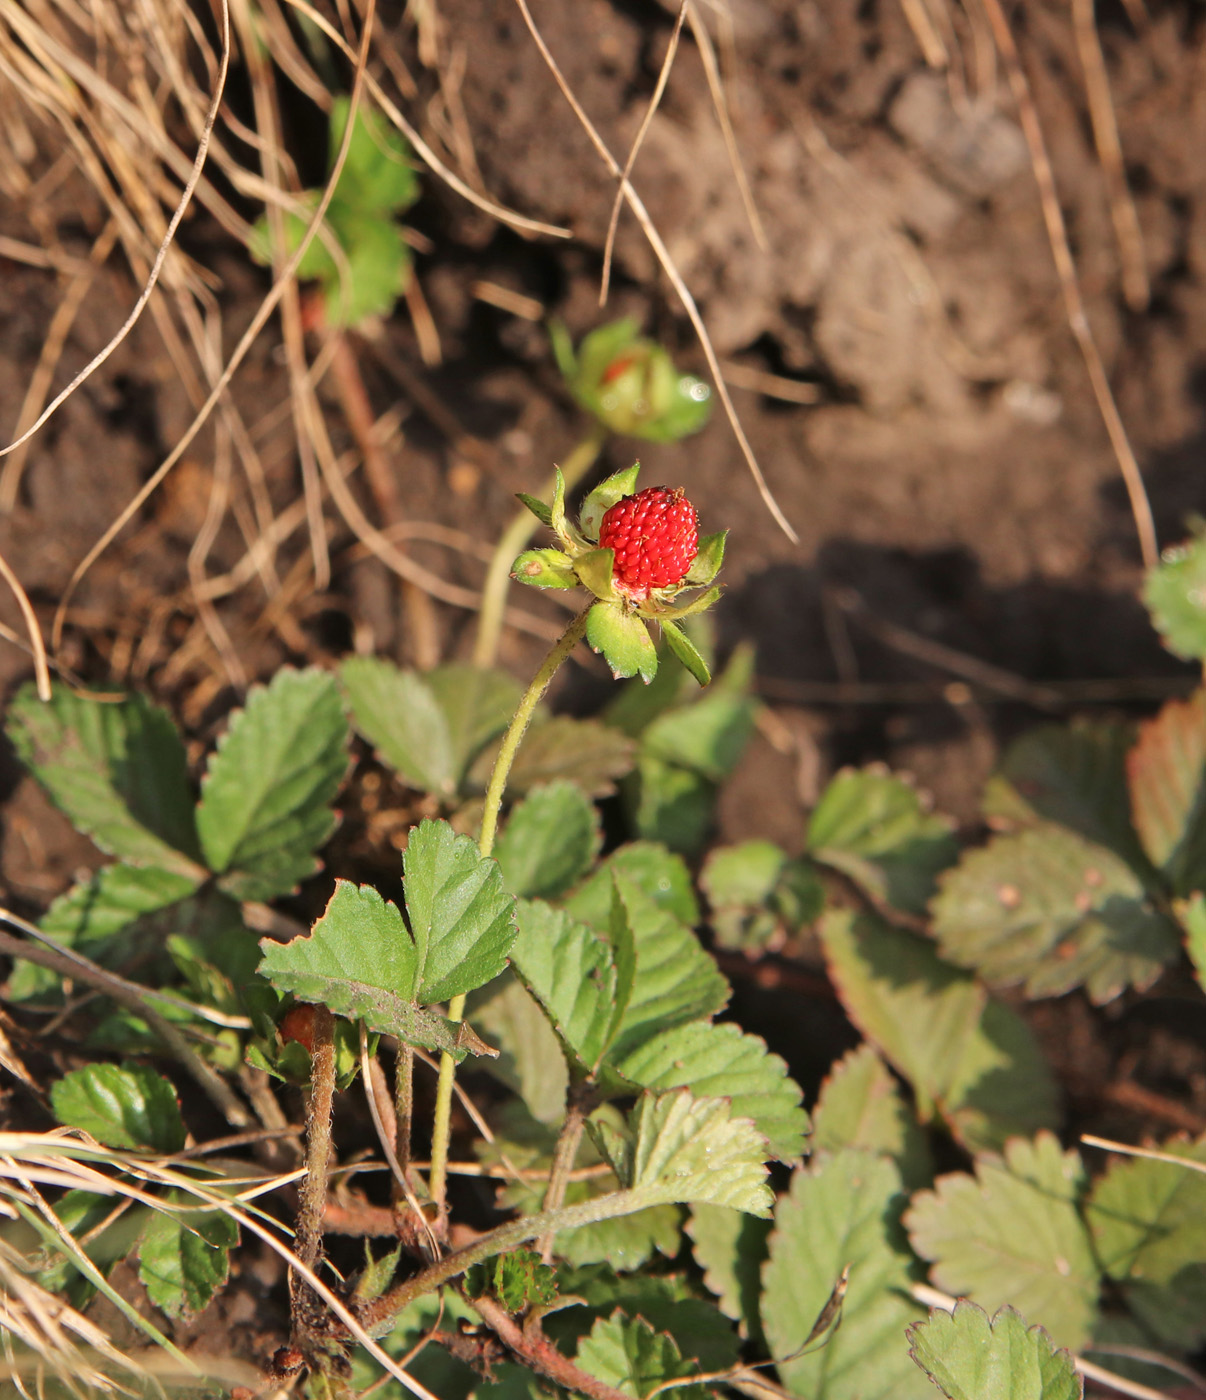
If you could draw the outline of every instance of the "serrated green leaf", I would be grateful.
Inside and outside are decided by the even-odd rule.
[[[470,997],[467,1007],[467,1018],[498,1051],[498,1057],[485,1065],[492,1075],[517,1093],[530,1113],[541,1123],[560,1124],[564,1118],[569,1074],[561,1047],[540,1005],[512,972],[507,972]]]
[[[542,1007],[575,1072],[581,1077],[595,1072],[614,1035],[616,1013],[621,997],[621,978],[610,941],[562,911],[537,901],[521,901],[517,907],[519,934],[511,951],[511,961],[521,980]]]
[[[151,866],[194,877],[200,857],[184,746],[168,713],[137,695],[114,704],[57,687],[50,702],[40,702],[32,685],[17,693],[10,705],[5,729],[18,755],[76,827],[106,852],[133,864]]]
[[[600,1318],[579,1346],[576,1358],[577,1364],[589,1374],[636,1400],[641,1400],[657,1387],[668,1381],[691,1375],[699,1370],[694,1363],[683,1358],[671,1337],[663,1332],[656,1332],[643,1318],[628,1318],[618,1308],[610,1318]],[[674,1387],[673,1394],[686,1400],[703,1400],[707,1393],[701,1385]]]
[[[411,273],[411,255],[400,228],[388,218],[373,212],[365,213],[341,201],[333,200],[328,211],[329,222],[345,255],[345,266],[331,258],[331,272],[319,275],[324,285],[325,314],[332,327],[357,326],[371,316],[386,316],[391,313],[399,296],[405,289]],[[320,243],[317,236],[306,253]]]
[[[1138,877],[1117,855],[1063,827],[1045,823],[994,838],[984,847],[965,853],[958,866],[946,873],[932,906],[935,933],[944,954],[959,965],[975,968],[991,985],[1023,983],[1030,997],[1057,995],[1082,984],[1096,1003],[1108,1001],[1130,986],[1147,987],[1180,952],[1177,929],[1152,904]]]
[[[638,675],[647,682],[657,673],[657,652],[644,621],[635,614],[625,612],[620,605],[607,602],[596,602],[588,614],[585,638],[594,651],[603,655],[616,679]]]
[[[579,720],[566,716],[557,716],[533,724],[525,735],[508,779],[508,794],[521,795],[538,786],[562,779],[574,782],[590,797],[610,796],[615,790],[616,780],[632,770],[636,749],[632,740],[595,720]],[[471,783],[484,791],[496,753],[496,746],[484,751],[473,765]]]
[[[1041,1326],[1028,1327],[1024,1318],[1010,1307],[1002,1308],[993,1318],[974,1304],[960,1300],[952,1315],[935,1310],[926,1321],[911,1325],[908,1331],[912,1357],[949,1400],[1081,1400],[1084,1385],[1067,1351],[1058,1351]]]
[[[872,916],[834,910],[823,918],[819,927],[831,975],[847,1013],[863,1033],[913,1086],[923,1120],[938,1112],[956,1137],[969,1148],[997,1147],[1013,1134],[1032,1134],[1057,1122],[1056,1089],[1049,1067],[1026,1024],[1010,1010],[992,999],[972,975],[943,962],[929,942]]]
[[[210,757],[197,810],[197,826],[206,860],[226,891],[241,900],[264,900],[292,892],[300,881],[319,868],[314,852],[329,838],[337,823],[330,805],[348,769],[348,728],[334,678],[321,670],[280,670],[267,687],[253,687],[242,710],[235,711],[215,753]]]
[[[904,1334],[906,1326],[924,1314],[908,1295],[913,1269],[898,1217],[906,1201],[896,1167],[889,1159],[849,1149],[794,1173],[789,1194],[779,1200],[762,1278],[761,1317],[767,1340],[784,1385],[794,1394],[820,1400],[927,1400],[934,1389],[910,1361]],[[850,1273],[839,1326],[804,1355],[794,1356],[808,1338],[844,1268]]]
[[[654,1037],[668,1029],[715,1014],[728,1002],[730,986],[691,930],[626,878],[616,875],[616,887],[635,946],[637,976],[609,1057],[615,1065]]]
[[[579,586],[579,579],[573,568],[571,558],[563,551],[553,548],[532,548],[523,552],[515,559],[510,572],[511,578],[526,585],[541,588],[572,589]]]
[[[501,869],[506,887],[515,895],[526,898],[557,898],[588,873],[601,844],[597,810],[578,786],[563,780],[534,790],[513,809],[493,852]]]
[[[1146,866],[1131,820],[1127,791],[1126,756],[1134,735],[1131,726],[1105,722],[1083,722],[1070,725],[1043,725],[1029,731],[1009,746],[997,771],[986,786],[982,802],[983,815],[999,830],[1051,821],[1074,830],[1087,839],[1110,848],[1138,870]]]
[[[700,920],[700,912],[692,887],[690,872],[680,856],[653,842],[638,841],[625,844],[609,854],[596,870],[566,901],[566,907],[575,917],[600,929],[608,929],[612,909],[613,874],[624,876],[658,905],[688,926],[696,926]]]
[[[800,1088],[787,1076],[787,1066],[779,1056],[771,1054],[762,1039],[744,1034],[736,1024],[698,1021],[664,1031],[613,1063],[621,1075],[644,1088],[657,1091],[687,1088],[698,1097],[723,1096],[730,1100],[734,1115],[751,1119],[766,1139],[771,1155],[786,1162],[799,1161],[809,1120],[801,1105]]]
[[[755,705],[747,694],[714,688],[707,694],[687,706],[678,707],[658,717],[647,726],[642,735],[642,753],[685,768],[714,782],[720,782],[734,769],[753,729]]]
[[[84,1130],[107,1147],[173,1153],[183,1147],[185,1132],[175,1089],[168,1080],[146,1065],[94,1063],[73,1071],[51,1085],[51,1106],[60,1125]]]
[[[603,1121],[590,1120],[587,1125],[615,1171],[622,1186],[644,1205],[704,1202],[727,1206],[761,1217],[769,1216],[774,1197],[766,1183],[766,1141],[748,1119],[735,1116],[727,1100],[696,1098],[684,1089],[660,1094],[642,1093],[623,1131],[616,1131]]]
[[[891,1157],[897,1164],[906,1187],[917,1188],[931,1179],[932,1167],[928,1145],[915,1117],[905,1102],[892,1075],[871,1046],[864,1044],[847,1053],[833,1068],[822,1085],[815,1110],[809,1144],[811,1152],[835,1154],[847,1148],[871,1151]]]
[[[384,221],[385,216],[405,209],[419,197],[419,184],[409,148],[402,134],[376,110],[361,102],[358,106],[352,134],[335,192],[338,200],[364,214],[375,213]],[[329,120],[329,157],[332,162],[340,149],[350,113],[350,98],[340,95],[333,100]]]
[[[158,1210],[151,1214],[139,1250],[139,1276],[152,1302],[172,1317],[189,1316],[202,1310],[225,1283],[229,1272],[229,1249],[238,1243],[238,1224],[220,1210],[190,1210],[174,1211]],[[172,1193],[168,1198],[171,1203],[180,1203],[179,1193]]]
[[[911,913],[921,913],[931,893],[936,874],[955,859],[958,850],[950,820],[928,810],[919,792],[902,778],[877,768],[843,770],[830,782],[812,814],[808,826],[807,847],[815,859],[844,872],[872,896]]]
[[[671,652],[702,687],[708,685],[711,679],[711,673],[705,661],[693,644],[675,623],[665,618],[661,622],[662,634]]]
[[[405,898],[410,927],[419,955],[420,978],[418,997],[426,1005],[442,1002],[483,986],[504,970],[508,952],[516,936],[512,897],[505,891],[497,863],[481,856],[473,840],[454,833],[447,823],[425,820],[412,833],[403,857]]]
[[[396,1035],[407,1043],[434,1050],[446,1050],[460,1060],[466,1053],[489,1053],[465,1023],[455,1024],[416,1005],[423,961],[395,905],[387,904],[373,888],[339,880],[328,906],[310,934],[283,944],[261,939],[263,955],[259,970],[280,991],[291,992],[298,1000],[325,1005],[335,1014],[364,1020],[369,1029]]]
[[[1122,1284],[1129,1304],[1165,1344],[1192,1351],[1206,1338],[1206,1175],[1199,1169],[1144,1158],[1114,1160],[1093,1187],[1085,1211],[1099,1260],[1108,1277]],[[1163,1145],[1163,1151],[1199,1164],[1206,1163],[1205,1137],[1192,1144],[1178,1139]]]
[[[1187,661],[1206,660],[1206,535],[1199,526],[1190,540],[1162,552],[1160,563],[1147,572],[1144,587],[1144,600],[1167,648],[1175,655]]]
[[[1086,1180],[1077,1152],[1063,1152],[1054,1134],[1043,1132],[1032,1141],[1017,1137],[1006,1143],[1004,1159],[988,1154],[977,1160],[974,1178],[962,1172],[939,1177],[933,1190],[917,1194],[905,1220],[914,1249],[933,1264],[930,1276],[938,1287],[994,1311],[1006,1303],[1041,1322],[1058,1345],[1079,1349],[1090,1335],[1097,1308],[1098,1270],[1089,1237],[1077,1211]]]
[[[411,786],[445,797],[454,796],[459,775],[446,716],[428,683],[415,672],[402,670],[382,658],[352,657],[340,664],[340,679],[350,704],[354,726],[373,745],[383,762]]]
[[[529,1305],[546,1306],[558,1295],[555,1270],[541,1262],[539,1254],[529,1249],[518,1249],[495,1257],[485,1264],[486,1286],[490,1288],[501,1305],[510,1313],[517,1313]]]
[[[1138,739],[1126,759],[1126,776],[1129,783],[1131,812],[1146,855],[1164,874],[1176,894],[1187,896],[1206,886],[1206,691],[1200,690],[1185,701],[1170,700],[1154,718],[1140,725]]]
[[[692,1205],[686,1229],[695,1259],[703,1273],[705,1286],[718,1298],[718,1305],[724,1314],[740,1323],[743,1335],[759,1339],[762,1330],[759,1309],[760,1280],[762,1267],[768,1255],[769,1222],[727,1207],[703,1204]]]
[[[635,493],[640,467],[639,460],[631,466],[609,476],[592,489],[583,501],[579,519],[582,533],[586,539],[592,543],[597,542],[603,514],[620,500]]]

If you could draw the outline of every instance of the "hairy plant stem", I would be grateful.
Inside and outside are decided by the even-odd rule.
[[[579,1081],[571,1084],[567,1099],[566,1116],[555,1147],[542,1209],[546,1213],[559,1210],[563,1204],[587,1117],[593,1106],[594,1096],[591,1084]],[[544,1263],[551,1263],[556,1232],[550,1230],[541,1238],[539,1248]]]
[[[517,708],[499,749],[486,793],[479,843],[480,854],[487,858],[493,850],[504,789],[517,752],[537,707],[558,669],[585,633],[587,616],[594,601],[593,597],[569,624],[559,640],[552,647],[530,683]],[[441,1057],[434,1114],[430,1178],[430,1194],[442,1217],[446,1196],[446,1171],[449,1147],[451,1106],[455,1069],[452,1056],[445,1051]],[[452,998],[448,1010],[449,1019],[457,1023],[463,1018],[465,995]]]
[[[630,1400],[626,1392],[620,1391],[582,1370],[544,1335],[538,1319],[528,1318],[521,1327],[498,1302],[487,1296],[465,1299],[509,1350],[531,1369],[560,1385],[571,1393],[587,1396],[591,1400]]]
[[[333,1015],[321,1004],[316,1007],[312,1032],[310,1085],[306,1094],[306,1174],[300,1182],[294,1253],[311,1272],[317,1268],[323,1254],[323,1217],[327,1194],[332,1137],[332,1116],[336,1074]],[[326,1307],[297,1272],[289,1272],[291,1311],[291,1344],[302,1352],[308,1364],[325,1372],[324,1349],[318,1342],[330,1323]]]
[[[399,1165],[405,1178],[410,1181],[411,1142],[413,1117],[413,1082],[414,1048],[403,1042],[399,1042],[395,1066],[395,1150]],[[400,1212],[405,1200],[400,1187],[394,1191],[395,1210]]]
[[[537,518],[524,506],[504,531],[492,556],[482,591],[482,601],[473,655],[473,665],[482,668],[492,667],[497,659],[512,565],[517,556],[526,548],[539,525]],[[561,468],[567,494],[578,484],[594,464],[607,437],[607,430],[596,423],[584,438],[574,447]],[[552,495],[555,488],[555,478],[550,480],[541,498]]]

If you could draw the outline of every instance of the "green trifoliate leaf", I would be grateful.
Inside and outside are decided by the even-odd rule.
[[[731,1207],[763,1218],[769,1216],[774,1197],[766,1183],[766,1141],[748,1119],[735,1116],[727,1100],[696,1098],[683,1090],[659,1094],[643,1093],[623,1129],[619,1132],[604,1120],[587,1123],[596,1142],[612,1166],[622,1187],[643,1205],[702,1202]]]
[[[1188,1351],[1197,1348],[1206,1336],[1206,1174],[1201,1169],[1206,1162],[1205,1137],[1192,1144],[1175,1140],[1164,1145],[1162,1151],[1188,1160],[1186,1165],[1140,1158],[1116,1160],[1095,1184],[1085,1210],[1099,1260],[1108,1277],[1121,1284],[1130,1307],[1165,1343]]]
[[[637,841],[627,843],[611,853],[567,901],[567,908],[578,918],[600,929],[607,930],[612,913],[613,873],[624,877],[654,902],[684,924],[694,927],[700,920],[700,911],[693,892],[690,872],[680,856],[653,842]]]
[[[586,497],[582,505],[579,519],[582,534],[592,544],[597,542],[603,515],[620,500],[635,493],[640,467],[639,460],[630,467],[613,474],[597,485]]]
[[[1187,661],[1206,660],[1206,532],[1199,522],[1193,538],[1180,545],[1164,550],[1159,564],[1147,573],[1144,590],[1144,599],[1156,628],[1168,649],[1175,655]]]
[[[874,916],[833,910],[821,920],[819,928],[831,975],[847,1013],[863,1033],[913,1086],[923,1120],[939,1114],[958,1139],[970,1148],[999,1147],[1010,1135],[1034,1133],[1057,1122],[1056,1089],[1049,1067],[1027,1026],[1014,1012],[992,999],[972,975],[942,961],[929,941],[892,926]]]
[[[495,847],[494,856],[502,871],[505,885],[513,894],[525,898],[557,898],[574,885],[591,867],[601,844],[597,810],[577,785],[564,780],[534,790],[514,808]]]
[[[225,1283],[229,1272],[229,1249],[238,1243],[238,1224],[220,1210],[182,1210],[154,1210],[147,1225],[139,1250],[139,1276],[152,1302],[172,1317],[190,1316],[202,1310]],[[179,1205],[184,1198],[178,1193],[172,1193],[168,1203]]]
[[[1164,874],[1176,894],[1187,896],[1206,887],[1206,691],[1200,690],[1185,701],[1170,700],[1155,717],[1140,725],[1138,740],[1127,757],[1126,774],[1129,784],[1131,813],[1146,855]]]
[[[1063,1152],[1053,1134],[1042,1133],[1032,1141],[1016,1137],[1006,1144],[1004,1159],[989,1155],[977,1160],[974,1178],[962,1172],[940,1177],[932,1190],[917,1195],[905,1219],[915,1251],[932,1262],[931,1279],[946,1292],[968,1297],[991,1311],[1007,1303],[1041,1322],[1057,1343],[1078,1350],[1089,1337],[1096,1314],[1099,1273],[1088,1234],[1077,1210],[1086,1179],[1077,1152]]]
[[[657,672],[657,652],[644,622],[637,615],[625,612],[620,605],[607,602],[596,602],[588,614],[586,640],[593,650],[603,655],[616,679],[640,675],[647,683]],[[612,551],[599,551],[608,554]]]
[[[580,582],[600,600],[611,603],[618,603],[619,596],[614,585],[614,550],[599,548],[588,550],[575,556],[572,565]],[[588,630],[588,642],[591,637]]]
[[[512,565],[511,578],[526,585],[540,588],[573,589],[579,587],[579,578],[574,571],[573,562],[563,551],[552,548],[534,548],[525,551],[518,556]]]
[[[174,1153],[184,1145],[185,1130],[173,1084],[148,1066],[131,1064],[119,1066],[99,1062],[71,1072],[51,1086],[51,1104],[59,1124],[86,1131],[99,1142],[112,1148]]]
[[[934,1387],[911,1363],[903,1330],[924,1314],[908,1295],[914,1269],[898,1219],[906,1200],[896,1166],[886,1158],[849,1149],[794,1173],[789,1194],[779,1200],[762,1280],[761,1317],[767,1341],[785,1386],[794,1394],[816,1400],[930,1400]],[[839,1325],[823,1342],[798,1355],[820,1317],[839,1278],[848,1266],[849,1277]]]
[[[787,1075],[787,1066],[779,1056],[770,1053],[761,1038],[743,1034],[737,1025],[697,1021],[662,1032],[614,1063],[620,1075],[641,1087],[660,1091],[686,1087],[699,1097],[714,1095],[729,1098],[734,1115],[749,1118],[767,1141],[770,1154],[786,1162],[799,1161],[808,1125],[799,1088]]]
[[[933,1171],[926,1139],[886,1065],[868,1044],[853,1049],[837,1062],[822,1085],[813,1118],[809,1147],[812,1152],[835,1154],[846,1148],[872,1151],[895,1159],[906,1187],[915,1188],[929,1182]]]
[[[102,850],[135,865],[151,866],[197,877],[200,855],[184,746],[168,713],[135,695],[116,704],[73,693],[64,686],[57,686],[49,703],[40,701],[33,686],[25,686],[10,704],[5,729],[19,756],[79,831],[91,837]]]
[[[696,558],[682,582],[686,587],[704,586],[712,583],[723,564],[728,531],[704,535],[699,538]]]
[[[289,893],[319,866],[313,852],[328,839],[337,822],[330,805],[348,769],[348,727],[333,676],[315,669],[300,671],[283,669],[267,687],[253,687],[243,709],[235,712],[216,752],[210,758],[197,811],[197,825],[206,861],[229,893],[240,899],[266,899]]]
[[[578,1366],[607,1385],[639,1400],[664,1383],[698,1373],[695,1362],[684,1359],[673,1339],[664,1332],[655,1331],[643,1318],[630,1318],[618,1309],[610,1317],[597,1319],[591,1332],[579,1345],[576,1360]],[[677,1386],[669,1393],[684,1400],[703,1400],[708,1392],[700,1385]]]
[[[1029,1327],[1023,1317],[1011,1308],[1003,1308],[992,1318],[974,1303],[959,1301],[952,1315],[935,1310],[927,1321],[913,1324],[908,1330],[912,1358],[949,1400],[1081,1400],[1084,1385],[1067,1351],[1057,1350],[1042,1326]]]
[[[1051,822],[1072,829],[1086,839],[1104,845],[1140,870],[1145,864],[1132,822],[1127,789],[1127,754],[1134,737],[1131,726],[1101,722],[1041,726],[1023,735],[1008,748],[997,771],[986,785],[981,805],[985,816],[996,831]]]
[[[1130,986],[1147,987],[1179,952],[1179,937],[1174,925],[1154,907],[1138,877],[1117,855],[1063,827],[1044,824],[993,838],[987,846],[966,853],[957,867],[945,873],[933,908],[935,933],[945,955],[953,962],[976,969],[991,985],[1023,984],[1031,997],[1057,995],[1083,984],[1094,1002],[1107,1002]]]
[[[932,891],[935,875],[955,859],[958,848],[953,835],[953,824],[946,818],[929,811],[921,795],[903,779],[876,768],[843,770],[828,785],[810,818],[807,837],[809,851],[815,859],[842,871],[873,896],[912,913],[921,913]]]
[[[762,1267],[767,1257],[770,1226],[768,1222],[730,1208],[705,1204],[692,1205],[686,1232],[691,1240],[694,1258],[703,1272],[705,1286],[718,1298],[718,1305],[724,1314],[740,1323],[743,1336],[761,1337],[759,1302]]]
[[[711,673],[703,658],[689,639],[674,622],[664,619],[660,622],[662,633],[670,650],[701,686],[707,686],[711,679]]]

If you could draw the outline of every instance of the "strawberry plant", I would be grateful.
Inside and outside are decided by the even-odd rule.
[[[1062,1094],[1024,1010],[1027,1002],[1075,995],[1099,1006],[1140,993],[1190,953],[1182,994],[1200,1008],[1206,967],[1206,691],[1171,702],[1142,724],[1038,728],[1010,747],[983,795],[987,837],[968,846],[908,781],[877,767],[838,772],[809,815],[798,854],[757,838],[705,851],[715,795],[751,729],[750,658],[739,650],[711,684],[706,618],[725,541],[704,534],[681,492],[636,486],[636,467],[600,484],[571,521],[560,484],[551,503],[525,503],[556,538],[512,561],[518,582],[583,592],[583,604],[526,689],[500,672],[450,665],[420,675],[372,658],[348,658],[337,673],[283,670],[230,717],[199,778],[167,713],[144,700],[20,692],[8,711],[9,739],[51,797],[110,860],[1,946],[16,957],[5,992],[17,1015],[81,1029],[48,1103],[65,1129],[2,1186],[9,1216],[1,1241],[35,1286],[83,1308],[99,1292],[157,1344],[221,1292],[252,1233],[290,1261],[290,1324],[272,1378],[304,1372],[315,1397],[387,1387],[454,1400],[561,1392],[611,1400],[730,1389],[842,1400],[864,1397],[1078,1397],[1095,1361],[1138,1372],[1150,1388],[1206,1342],[1206,1139],[1170,1138],[1145,1156],[1061,1140]],[[732,989],[707,942],[754,957],[814,941],[830,986],[862,1042],[834,1060],[807,1115],[785,1061],[725,1013]],[[354,738],[425,803],[402,852],[398,903],[371,885],[337,877],[316,920],[296,922],[330,836]],[[626,682],[598,720],[548,715],[542,699],[560,663],[585,639]],[[1147,585],[1158,627],[1188,654],[1206,658],[1206,633],[1177,580],[1179,553]],[[379,1176],[345,1184],[364,1147],[342,1133],[362,1100]],[[221,1156],[193,1150],[215,1113],[230,1126]],[[133,1307],[115,1270],[132,1260],[150,1308]],[[294,1144],[286,1165],[245,1155],[272,1140]],[[306,1109],[300,1134],[281,1113],[300,1089]],[[619,794],[606,843],[597,799]],[[495,1184],[492,1198],[457,1183]]]

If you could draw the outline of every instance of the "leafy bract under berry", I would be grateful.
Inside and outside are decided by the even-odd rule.
[[[606,511],[600,524],[599,547],[614,550],[614,582],[617,590],[633,601],[645,601],[652,590],[677,586],[687,576],[698,550],[698,514],[681,490],[658,486],[644,489],[619,500]]]

